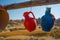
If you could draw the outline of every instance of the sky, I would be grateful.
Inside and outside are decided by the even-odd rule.
[[[55,17],[56,19],[60,18],[60,4],[55,4],[53,5],[48,5],[38,6],[32,7],[32,10],[31,9],[31,7],[25,8],[16,9],[12,10],[7,10],[7,11],[9,15],[10,20],[19,20],[24,19],[23,13],[27,11],[31,11],[33,12],[36,18],[41,18],[45,13],[47,7],[50,7],[51,8],[51,12]],[[0,0],[0,5],[4,5],[2,6],[11,4],[15,3],[19,3],[29,1],[31,0]],[[32,15],[31,14],[31,16],[32,16]]]

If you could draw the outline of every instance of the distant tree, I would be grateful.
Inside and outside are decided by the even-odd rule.
[[[25,19],[21,19],[21,22],[25,21],[23,20]]]
[[[41,24],[41,19],[39,17],[37,20],[36,18],[37,24],[37,25]]]
[[[10,20],[9,23],[12,27],[13,25],[13,20]]]
[[[56,24],[54,25],[60,26],[60,18],[55,21]]]

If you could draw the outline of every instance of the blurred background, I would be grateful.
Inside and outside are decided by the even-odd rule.
[[[12,40],[19,40],[17,39],[22,40],[60,40],[60,4],[54,4],[52,5],[48,5],[36,6],[32,7],[32,10],[31,7],[22,8],[18,9],[8,10],[7,11],[9,15],[9,22],[5,29],[6,30],[1,31],[0,34],[0,39],[3,40],[1,39],[5,40],[9,39],[8,40],[14,39]],[[51,9],[51,13],[55,16],[56,20],[55,21],[54,26],[51,31],[52,32],[48,32],[48,33],[43,31],[40,24],[41,24],[41,18],[45,13],[47,7],[50,7]],[[28,32],[25,28],[23,23],[24,21],[23,13],[27,11],[32,11],[34,14],[36,18],[37,23],[37,27],[35,31],[31,32]],[[9,5],[15,3],[20,3],[30,1],[32,0],[0,0],[0,5],[7,6],[5,5]],[[30,16],[32,16],[31,14]]]

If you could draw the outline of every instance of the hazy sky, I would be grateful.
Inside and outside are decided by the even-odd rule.
[[[31,11],[33,12],[36,18],[40,18],[39,17],[41,18],[45,13],[46,7],[51,7],[51,13],[55,15],[56,19],[59,18],[60,18],[60,4],[54,4],[56,5],[51,5],[39,6],[32,7],[32,10],[31,9],[31,7],[18,9],[10,10],[8,10],[9,15],[10,19],[14,19],[12,20],[19,19],[23,19],[24,17],[23,18],[23,13],[27,11]],[[10,4],[22,2],[28,1],[30,0],[0,0],[0,4],[3,5],[9,5]]]

